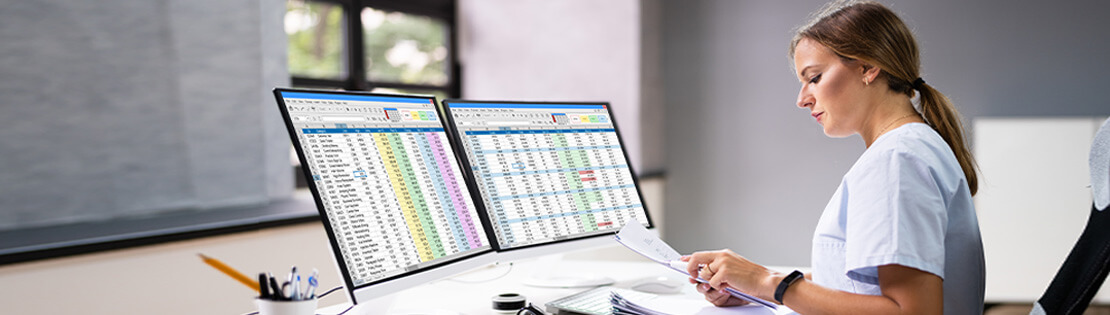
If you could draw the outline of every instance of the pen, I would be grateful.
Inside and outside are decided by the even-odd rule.
[[[318,285],[318,271],[314,268],[313,271],[310,275],[308,279],[308,287],[304,295],[305,299],[310,299],[310,300],[315,298],[315,291]]]
[[[292,294],[294,295],[293,299],[296,300],[302,300],[303,298],[300,293],[300,285],[301,279],[300,275],[297,275],[293,287]]]
[[[205,263],[231,277],[255,291],[260,293],[259,283],[237,271],[229,266],[218,260],[198,253],[198,257],[199,255]]]
[[[272,294],[272,300],[283,300],[284,298],[281,288],[278,284],[276,279],[272,275],[268,274],[269,284],[271,288]]]
[[[297,295],[296,290],[298,286],[298,283],[292,281],[297,280],[295,281],[299,282],[299,277],[297,274],[297,267],[293,265],[291,272],[288,276],[287,283],[289,283],[290,292],[288,297],[292,300],[297,300]],[[283,287],[284,290],[284,284]]]
[[[258,278],[260,294],[260,299],[270,299],[270,292],[266,274],[264,273],[259,273]]]
[[[668,261],[669,266],[675,269],[677,269],[683,271],[687,270],[688,262],[686,262],[679,260],[670,260],[672,261]]]
[[[287,280],[286,282],[291,284],[297,272],[297,270],[296,266],[292,266],[290,274],[287,275]]]

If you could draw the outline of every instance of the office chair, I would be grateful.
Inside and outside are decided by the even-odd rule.
[[[1084,312],[1110,272],[1110,211],[1106,211],[1110,206],[1110,119],[1108,119],[1097,132],[1093,142],[1090,155],[1091,187],[1094,199],[1089,219],[1081,235],[1042,297],[1034,305],[1031,315],[1081,314]]]

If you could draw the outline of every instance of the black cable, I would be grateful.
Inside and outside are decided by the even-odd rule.
[[[324,292],[324,293],[317,295],[317,298],[321,298],[337,290],[344,288],[344,286],[338,286]]]

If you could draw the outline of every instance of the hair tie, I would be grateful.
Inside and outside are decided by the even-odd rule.
[[[915,90],[921,90],[922,86],[926,83],[925,82],[920,76],[911,83],[912,88]]]

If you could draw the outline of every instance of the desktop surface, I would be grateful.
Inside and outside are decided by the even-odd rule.
[[[672,272],[657,264],[644,260],[637,255],[629,260],[560,259],[554,266],[545,262],[548,257],[521,260],[512,264],[501,264],[489,266],[413,288],[356,307],[346,314],[393,314],[416,313],[433,314],[437,312],[450,311],[463,314],[493,314],[490,301],[493,296],[505,293],[517,293],[526,297],[527,301],[541,308],[549,302],[584,291],[590,288],[547,288],[531,286],[522,283],[532,274],[538,272],[537,268],[555,268],[557,272],[587,272],[604,274],[615,279],[614,287],[629,288],[644,277],[666,275]],[[321,314],[333,314],[346,308],[348,304],[322,309]],[[688,285],[679,295],[692,293],[697,294],[692,285]],[[596,250],[627,251],[618,245]]]
[[[526,297],[527,301],[541,308],[549,302],[585,291],[591,288],[544,288],[525,285],[521,282],[537,269],[552,266],[544,263],[548,256],[537,259],[520,260],[509,267],[505,264],[490,266],[408,289],[356,307],[346,314],[486,314],[495,314],[491,307],[491,297],[504,293],[517,293]],[[629,289],[646,278],[661,277],[675,278],[677,273],[660,265],[645,259],[619,245],[566,254],[553,266],[560,272],[590,272],[604,274],[617,280],[611,287]],[[657,295],[691,305],[699,305],[703,308],[696,313],[732,312],[729,314],[766,314],[768,309],[760,307],[753,307],[746,309],[719,309],[706,302],[693,286],[682,280],[683,285],[678,293]],[[339,304],[322,308],[318,314],[335,314],[347,308],[351,304]],[[791,270],[797,268],[777,267],[776,270]],[[603,256],[607,259],[592,259]]]

